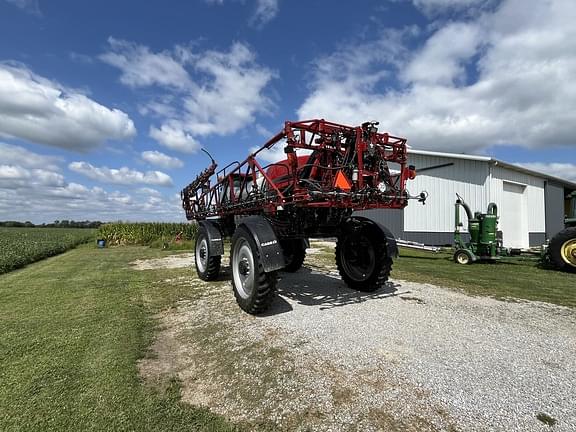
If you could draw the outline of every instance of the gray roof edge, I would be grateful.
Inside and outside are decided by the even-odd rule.
[[[408,153],[426,156],[432,156],[456,159],[470,160],[490,163],[496,165],[498,165],[513,170],[541,178],[549,179],[562,184],[567,185],[571,188],[576,189],[576,183],[565,179],[530,169],[486,156],[442,152],[423,150],[419,150],[411,148],[408,148]]]
[[[548,174],[536,171],[503,161],[493,159],[489,162],[497,166],[501,166],[506,168],[538,177],[548,179],[568,186],[573,189],[576,189],[576,183],[568,180],[564,179]]]

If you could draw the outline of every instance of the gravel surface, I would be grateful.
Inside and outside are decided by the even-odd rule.
[[[207,295],[194,302],[185,302],[162,316],[163,329],[154,347],[156,357],[143,362],[140,369],[145,377],[156,379],[175,373],[183,382],[183,400],[210,408],[235,420],[287,430],[345,430],[576,431],[576,312],[572,309],[536,302],[504,302],[484,297],[472,297],[440,287],[402,281],[391,281],[386,288],[370,295],[347,289],[324,252],[329,245],[315,243],[304,268],[293,274],[281,274],[278,286],[280,295],[267,315],[255,318],[241,312],[234,302],[229,283],[225,280],[207,285]],[[543,422],[546,418],[556,422],[552,428]]]

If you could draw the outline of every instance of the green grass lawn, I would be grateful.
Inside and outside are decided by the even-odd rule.
[[[436,254],[407,249],[401,249],[399,258],[395,261],[392,274],[393,278],[426,283],[462,290],[468,294],[490,296],[502,299],[520,299],[542,301],[576,308],[576,274],[563,273],[555,270],[547,270],[537,267],[538,259],[534,257],[516,257],[502,260],[496,263],[476,263],[469,265],[461,265],[453,262],[451,253],[444,252]]]
[[[91,244],[0,276],[0,431],[60,431],[67,430],[144,431],[210,431],[251,430],[251,425],[234,425],[207,411],[180,402],[180,390],[177,380],[154,387],[141,381],[137,368],[137,361],[147,354],[156,329],[155,314],[172,306],[179,300],[207,295],[206,291],[191,284],[172,283],[166,280],[191,275],[192,268],[133,271],[127,264],[133,260],[167,256],[175,252],[144,247],[96,248]],[[469,294],[543,301],[576,307],[576,275],[537,268],[535,260],[514,259],[495,264],[456,265],[449,254],[432,254],[402,249],[401,256],[394,264],[392,278],[435,284],[461,290]],[[326,251],[326,261],[333,263],[333,251]]]
[[[192,287],[171,285],[163,280],[189,274],[190,269],[134,271],[126,266],[133,259],[159,257],[174,253],[141,247],[100,249],[87,245],[10,273],[0,276],[0,431],[78,431],[91,430],[114,431],[198,431],[225,431],[237,429],[225,420],[210,413],[181,403],[178,382],[168,383],[162,390],[142,384],[138,374],[136,361],[146,354],[155,330],[154,314],[184,298],[192,298],[199,293]]]

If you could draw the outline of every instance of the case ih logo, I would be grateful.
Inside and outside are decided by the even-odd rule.
[[[277,244],[277,240],[271,240],[273,241],[264,242],[259,245],[262,247],[269,246],[275,244]]]

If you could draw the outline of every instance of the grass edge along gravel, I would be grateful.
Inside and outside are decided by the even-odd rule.
[[[471,296],[486,296],[508,301],[537,301],[575,308],[576,304],[576,275],[551,269],[544,269],[538,266],[538,257],[517,257],[504,259],[495,263],[476,263],[468,265],[456,264],[452,258],[452,254],[450,250],[436,254],[401,248],[400,257],[395,260],[391,275],[393,279],[429,284],[457,290]]]
[[[153,315],[174,305],[178,300],[193,298],[203,293],[189,284],[172,284],[166,281],[189,276],[190,268],[137,271],[128,268],[128,263],[136,259],[164,257],[169,253],[160,250],[140,247],[101,249],[86,245],[19,270],[0,276],[0,333],[2,337],[0,347],[0,381],[0,431],[36,430],[49,431],[82,430],[103,430],[237,431],[240,427],[204,409],[196,408],[180,402],[179,382],[174,378],[166,385],[157,388],[142,384],[137,367],[138,360],[147,354],[158,325]]]

